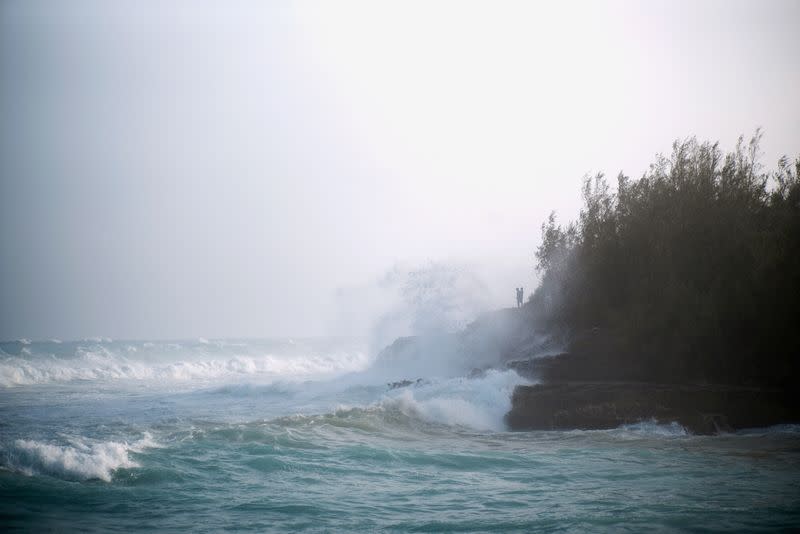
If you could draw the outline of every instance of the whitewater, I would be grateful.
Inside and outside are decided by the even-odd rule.
[[[575,531],[780,531],[800,528],[800,426],[780,426],[716,436],[693,436],[677,424],[660,425],[647,421],[606,431],[508,432],[503,420],[515,385],[531,383],[508,369],[478,373],[434,364],[438,354],[425,355],[435,376],[376,357],[364,340],[339,338],[247,340],[117,341],[99,338],[68,342],[22,340],[0,343],[0,531],[260,531],[392,531],[396,532]]]

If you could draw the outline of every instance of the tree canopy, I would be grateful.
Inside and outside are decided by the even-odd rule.
[[[542,282],[530,301],[539,318],[577,334],[588,329],[603,330],[617,338],[619,348],[613,364],[637,369],[641,379],[716,381],[736,383],[783,383],[795,376],[800,345],[798,304],[800,285],[800,159],[781,158],[775,171],[765,172],[759,161],[760,130],[747,143],[742,136],[733,152],[724,155],[717,143],[699,142],[693,138],[674,143],[670,157],[659,155],[646,173],[637,181],[620,174],[614,190],[602,174],[585,178],[582,191],[584,204],[577,221],[561,227],[553,213],[542,226],[542,241],[535,254]]]

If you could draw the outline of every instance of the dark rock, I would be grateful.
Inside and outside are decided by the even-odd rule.
[[[413,385],[420,385],[426,383],[419,377],[416,381],[408,380],[409,379],[393,382],[387,383],[388,389],[396,389],[406,387]]]
[[[468,373],[467,378],[471,379],[482,378],[486,376],[487,369],[485,368],[474,368]]]
[[[715,385],[658,384],[631,382],[592,382],[588,383],[558,383],[516,387],[512,397],[512,407],[505,420],[511,430],[607,429],[651,419],[664,423],[677,422],[694,434],[711,434],[745,428],[763,427],[786,422],[798,421],[798,402],[786,390]]]
[[[519,375],[524,378],[533,379],[537,378],[537,371],[540,366],[539,360],[543,360],[544,358],[536,359],[532,358],[520,360],[513,360],[506,363],[506,368],[513,370]]]

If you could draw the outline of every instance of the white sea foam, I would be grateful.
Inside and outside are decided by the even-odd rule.
[[[73,358],[58,358],[51,355],[37,355],[31,359],[28,352],[23,357],[9,356],[0,359],[0,387],[79,381],[139,380],[186,382],[232,379],[250,376],[271,379],[304,379],[327,376],[364,369],[371,362],[366,353],[359,351],[311,355],[245,354],[218,355],[179,353],[186,358],[170,361],[137,358],[135,347],[122,347],[119,354],[104,346],[96,345],[88,348],[79,346]],[[168,346],[169,351],[180,351],[180,347]]]
[[[659,423],[654,419],[642,421],[638,423],[623,425],[612,432],[622,437],[665,437],[686,436],[690,434],[683,426],[676,422],[666,423]]]
[[[528,382],[513,371],[505,371],[489,370],[484,376],[477,378],[460,377],[403,388],[389,394],[383,401],[384,406],[398,408],[407,415],[418,417],[428,421],[450,425],[467,427],[477,430],[501,431],[505,429],[503,418],[511,406],[511,395],[515,386]]]
[[[20,439],[15,441],[11,450],[6,453],[8,468],[29,475],[42,474],[70,480],[82,480],[99,479],[107,482],[111,481],[113,473],[116,469],[140,467],[138,463],[131,459],[130,453],[142,452],[144,449],[158,446],[146,432],[143,438],[131,444],[125,442],[105,441],[94,442],[81,438],[72,440],[67,444],[56,444]]]

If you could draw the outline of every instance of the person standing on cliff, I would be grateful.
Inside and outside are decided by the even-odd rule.
[[[519,290],[518,303],[518,307],[522,307],[522,306],[524,302],[524,288],[520,286]]]
[[[521,305],[522,299],[522,288],[515,288],[516,290],[516,301],[518,309]]]

